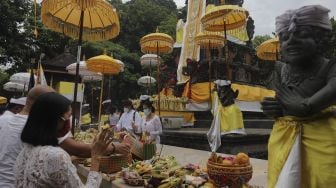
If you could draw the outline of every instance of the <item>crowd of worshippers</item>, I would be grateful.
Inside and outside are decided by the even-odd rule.
[[[99,156],[106,155],[110,155],[114,153],[125,154],[130,154],[130,145],[126,143],[113,142],[113,135],[108,131],[103,130],[94,140],[92,144],[88,144],[75,140],[71,132],[71,120],[72,116],[71,101],[62,95],[56,93],[53,88],[46,86],[36,86],[29,91],[27,97],[10,100],[0,118],[0,187],[80,187],[99,187],[102,180],[99,170]],[[136,134],[143,132],[158,143],[160,142],[159,135],[162,131],[162,127],[159,117],[154,114],[155,109],[149,100],[144,100],[142,107],[144,113],[143,118],[133,107],[131,101],[127,100],[123,102],[124,111],[114,124],[114,128],[119,131],[127,131]],[[72,163],[71,156],[86,158],[91,158],[91,165],[86,184],[84,185],[77,173],[76,167]]]

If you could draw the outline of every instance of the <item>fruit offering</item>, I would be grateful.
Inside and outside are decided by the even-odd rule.
[[[231,165],[244,165],[242,166],[250,165],[250,160],[247,154],[241,152],[234,156],[225,156],[217,155],[216,153],[212,153],[209,159],[209,161],[216,163],[218,163],[224,165],[230,166]]]

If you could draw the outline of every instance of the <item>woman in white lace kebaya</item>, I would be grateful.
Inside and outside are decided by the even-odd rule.
[[[155,143],[159,144],[160,142],[160,135],[162,132],[162,125],[159,116],[155,115],[155,109],[152,105],[151,102],[148,101],[143,103],[143,109],[145,116],[142,122],[142,125],[138,128],[138,132],[140,132],[140,133],[144,132],[149,136],[150,140],[151,141],[155,141]]]
[[[98,171],[99,167],[98,156],[103,154],[108,146],[112,141],[111,136],[108,131],[103,131],[94,141],[91,152],[92,162],[91,168],[85,186],[81,181],[77,173],[76,167],[72,163],[69,154],[64,150],[58,146],[57,138],[63,136],[69,131],[70,125],[69,119],[71,115],[70,101],[61,95],[54,93],[47,93],[40,96],[35,102],[32,107],[26,124],[21,135],[21,139],[24,143],[24,147],[17,159],[16,164],[14,169],[16,178],[16,187],[21,188],[43,188],[47,187],[54,188],[64,187],[69,188],[80,188],[84,187],[91,188],[99,188],[102,178]]]

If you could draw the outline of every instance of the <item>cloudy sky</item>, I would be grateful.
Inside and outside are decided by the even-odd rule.
[[[331,9],[330,16],[336,18],[336,0],[245,0],[243,7],[247,9],[252,17],[255,21],[255,35],[271,34],[274,30],[275,17],[281,14],[288,9],[295,9],[305,5],[320,4]],[[185,0],[174,0],[179,8],[180,7],[184,6]]]

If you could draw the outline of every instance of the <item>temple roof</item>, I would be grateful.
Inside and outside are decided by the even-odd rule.
[[[50,60],[45,60],[47,61],[42,62],[43,67],[46,71],[49,70],[62,71],[67,72],[66,69],[67,66],[71,64],[76,62],[76,57],[70,53],[70,52],[69,48],[65,48],[64,53],[61,54]]]

